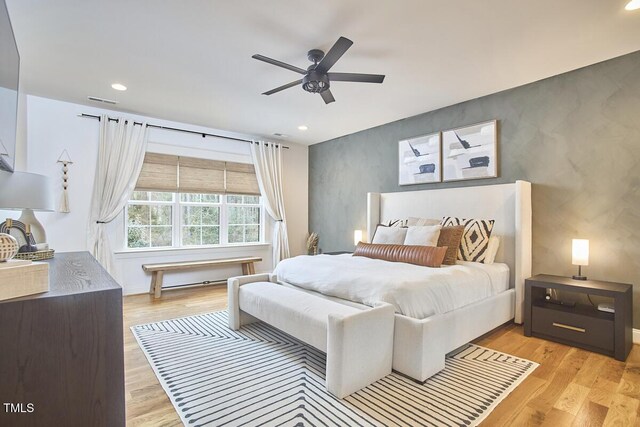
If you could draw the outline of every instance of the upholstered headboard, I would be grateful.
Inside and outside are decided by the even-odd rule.
[[[495,223],[492,235],[498,235],[501,239],[500,247],[495,262],[503,262],[510,267],[510,286],[516,290],[515,322],[522,323],[524,295],[524,280],[531,275],[531,241],[532,225],[531,202],[531,183],[524,181],[516,181],[516,183],[481,186],[388,193],[368,193],[367,206],[367,233],[370,242],[377,224],[393,219],[405,219],[409,217],[430,218],[441,218],[445,216],[453,216],[463,218],[494,219]]]

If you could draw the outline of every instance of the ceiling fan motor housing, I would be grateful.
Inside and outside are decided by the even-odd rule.
[[[330,85],[329,79],[326,73],[322,73],[312,70],[310,70],[304,77],[302,80],[303,82],[302,86],[305,91],[312,93],[321,93],[329,89]]]

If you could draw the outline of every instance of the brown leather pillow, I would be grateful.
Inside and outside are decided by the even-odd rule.
[[[442,264],[447,265],[455,265],[458,257],[458,252],[464,230],[464,224],[459,226],[452,226],[442,227],[437,244],[438,247],[447,247],[447,252]]]
[[[359,242],[352,256],[362,256],[374,259],[378,259],[395,262],[401,262],[430,267],[440,267],[447,252],[447,247],[420,246],[387,244],[374,244]]]

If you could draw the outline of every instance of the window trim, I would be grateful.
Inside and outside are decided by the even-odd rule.
[[[172,192],[172,201],[128,200],[125,206],[124,213],[123,230],[124,240],[123,250],[114,253],[124,253],[154,251],[205,249],[248,246],[267,245],[271,243],[265,240],[265,210],[262,197],[257,195],[259,202],[256,204],[251,204],[227,203],[227,196],[248,196],[240,194],[217,194],[220,198],[219,203],[207,202],[181,202],[180,192]],[[129,206],[133,204],[156,205],[168,205],[172,206],[172,246],[149,246],[134,248],[128,246],[128,214]],[[182,206],[220,206],[220,243],[212,245],[182,245]],[[260,212],[259,233],[259,240],[256,242],[250,242],[228,243],[228,233],[227,212],[229,206],[259,207]]]

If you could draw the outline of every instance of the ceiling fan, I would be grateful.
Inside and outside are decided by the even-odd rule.
[[[336,101],[335,100],[330,90],[331,81],[357,82],[368,83],[383,83],[385,75],[350,73],[334,73],[329,71],[342,56],[351,46],[354,42],[344,37],[340,37],[337,41],[326,54],[322,50],[316,49],[310,50],[307,55],[309,60],[314,63],[305,69],[292,65],[258,54],[253,55],[252,58],[296,72],[303,75],[303,78],[284,85],[263,93],[263,95],[270,95],[301,84],[304,90],[311,93],[319,93],[326,104]]]

